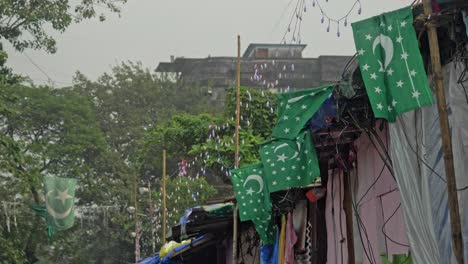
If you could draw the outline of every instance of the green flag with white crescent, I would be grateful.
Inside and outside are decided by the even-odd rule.
[[[271,203],[268,188],[264,179],[264,171],[262,163],[255,164],[237,169],[231,170],[231,180],[235,194],[239,209],[239,216],[241,221],[254,220],[262,221],[271,218]]]
[[[284,139],[277,139],[263,144],[260,148],[260,154],[264,167],[266,181],[268,185],[268,191],[273,192],[283,190],[295,187],[302,187],[312,184],[320,175],[318,160],[312,141],[310,131],[306,130],[300,133],[297,137],[292,140]]]
[[[316,113],[323,103],[331,93],[333,89],[336,85],[327,85],[315,88],[301,90],[293,92],[277,94],[278,104],[278,117],[276,125],[273,130],[272,135],[275,138],[294,139],[303,128],[309,119]]]
[[[272,218],[270,216],[263,220],[252,220],[255,226],[255,228],[261,239],[263,243],[263,245],[267,245],[272,244],[275,242],[275,236],[276,232],[274,223]]]
[[[358,56],[361,73],[375,117],[383,118],[394,123],[397,115],[425,106],[433,104],[434,100],[427,78],[419,49],[415,30],[413,26],[413,15],[410,6],[398,10],[373,17],[352,24],[355,44]]]
[[[46,217],[47,224],[57,230],[64,230],[73,226],[74,222],[74,202],[76,183],[76,179],[53,177],[44,177],[45,197],[46,208],[47,212]]]

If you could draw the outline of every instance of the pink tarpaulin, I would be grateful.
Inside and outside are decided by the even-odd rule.
[[[356,263],[381,263],[381,255],[408,254],[406,231],[400,204],[400,196],[393,177],[385,166],[376,149],[364,133],[355,143],[357,151],[357,167],[350,175],[350,179],[354,204],[358,209],[359,217],[353,217],[354,231],[353,229]],[[343,173],[330,171],[329,175],[326,214],[328,241],[328,263],[347,263],[346,225],[343,207]],[[386,145],[387,130],[378,134]],[[358,230],[358,222],[361,222],[361,226]],[[385,235],[382,229],[384,227]]]

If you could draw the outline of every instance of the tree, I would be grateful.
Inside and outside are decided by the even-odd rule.
[[[121,157],[129,164],[134,162],[130,157],[137,157],[145,132],[168,119],[173,115],[180,112],[191,113],[200,113],[208,108],[207,97],[200,87],[187,87],[160,77],[146,69],[139,63],[127,62],[113,68],[111,72],[104,74],[95,82],[90,81],[82,73],[77,73],[75,80],[76,84],[73,89],[84,96],[89,97],[93,100],[99,123],[113,151],[120,153]]]
[[[219,120],[207,114],[202,114],[197,116],[188,114],[175,114],[172,118],[165,122],[158,125],[148,132],[145,137],[141,154],[141,176],[146,177],[153,175],[159,175],[162,169],[162,154],[163,150],[167,150],[167,163],[168,171],[177,175],[178,171],[178,162],[183,159],[192,158],[188,154],[193,145],[202,144],[207,138],[210,124]],[[195,175],[198,171],[187,169]]]
[[[50,252],[44,253],[43,245],[47,239],[44,224],[34,217],[27,205],[42,204],[40,188],[41,179],[46,175],[53,176],[77,178],[80,184],[77,193],[78,205],[105,204],[128,204],[129,198],[127,168],[119,164],[115,154],[109,151],[103,134],[100,129],[91,101],[70,90],[65,89],[55,90],[48,87],[27,87],[20,85],[4,86],[5,97],[16,98],[16,102],[6,102],[9,112],[0,117],[0,131],[2,136],[19,147],[20,153],[10,170],[3,166],[1,172],[0,199],[4,201],[15,201],[17,196],[21,197],[19,210],[21,214],[18,218],[18,231],[14,232],[0,231],[0,241],[9,241],[0,245],[1,258],[13,262],[32,262],[51,254],[56,257],[60,257],[79,264],[81,259],[91,260],[92,253],[101,254],[106,248],[97,246],[101,239],[114,238],[114,244],[124,245],[129,235],[121,232],[109,232],[104,226],[96,225],[86,231],[102,235],[92,242],[76,239],[76,235],[85,236],[84,231],[76,227],[55,237],[57,244],[80,246],[95,244],[86,255],[66,246],[58,247]],[[129,219],[118,218],[110,222],[121,225]],[[129,252],[122,249],[118,252],[123,255]],[[43,230],[36,227],[43,225]]]
[[[62,0],[0,0],[0,40],[4,39],[10,42],[17,50],[21,51],[27,48],[42,49],[53,54],[56,50],[56,40],[49,34],[47,29],[51,29],[59,32],[63,32],[74,22],[78,22],[98,16],[101,21],[105,20],[104,10],[119,13],[121,4],[126,2],[126,0],[80,0],[76,1]]]
[[[148,132],[144,140],[141,162],[142,175],[154,175],[161,170],[161,159],[162,148],[167,150],[168,163],[170,171],[177,171],[177,162],[183,159],[189,162],[189,170],[196,175],[206,176],[207,180],[212,184],[225,182],[229,184],[228,171],[233,168],[235,147],[234,140],[235,125],[234,121],[235,107],[235,90],[231,89],[227,96],[224,114],[221,118],[207,115],[175,115],[170,121],[160,124]],[[241,165],[254,163],[259,161],[258,146],[267,139],[274,123],[275,116],[272,110],[275,106],[275,99],[272,93],[252,89],[242,88],[241,93],[242,105],[241,109],[242,117],[240,135],[240,147]]]

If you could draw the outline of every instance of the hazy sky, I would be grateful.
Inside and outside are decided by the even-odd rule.
[[[159,62],[169,61],[170,55],[189,57],[224,56],[236,56],[236,36],[240,33],[242,42],[242,53],[249,43],[279,43],[284,34],[298,0],[200,0],[196,1],[182,0],[128,0],[120,17],[110,14],[105,22],[101,23],[95,20],[73,25],[63,34],[56,34],[59,49],[56,54],[27,50],[24,54],[13,51],[9,46],[5,45],[9,54],[8,65],[17,72],[28,76],[36,82],[42,83],[47,81],[46,73],[58,86],[70,85],[74,74],[78,69],[90,78],[94,79],[121,61],[140,61],[147,67],[154,69]],[[303,18],[301,34],[303,43],[308,45],[303,56],[312,57],[323,55],[350,55],[354,53],[354,44],[350,25],[342,30],[340,39],[336,35],[336,28],[333,23],[330,33],[326,33],[326,25],[320,23],[321,16],[318,7],[312,8],[312,0],[306,0],[307,11]],[[349,15],[349,23],[408,5],[413,0],[362,0],[362,14],[357,16],[357,8]],[[326,13],[331,17],[341,18],[351,7],[355,0],[319,0]],[[45,74],[34,66],[27,56],[43,70]]]

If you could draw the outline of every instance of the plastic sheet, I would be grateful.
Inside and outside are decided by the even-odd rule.
[[[402,197],[406,224],[410,243],[413,253],[413,259],[415,263],[456,263],[452,253],[450,221],[445,177],[445,172],[437,107],[435,105],[402,115],[395,124],[390,126],[391,138],[391,152],[395,174]],[[468,112],[468,105],[463,86],[458,83],[458,79],[465,67],[460,64],[450,63],[444,67],[443,74],[451,128],[455,170],[458,188],[462,188],[468,185],[468,180],[465,176],[468,168],[467,160],[468,144],[468,123],[466,119]],[[458,192],[462,225],[462,232],[464,240],[465,263],[468,263],[468,211],[465,204],[468,199],[468,190]],[[468,87],[468,82],[465,82],[464,86]]]

